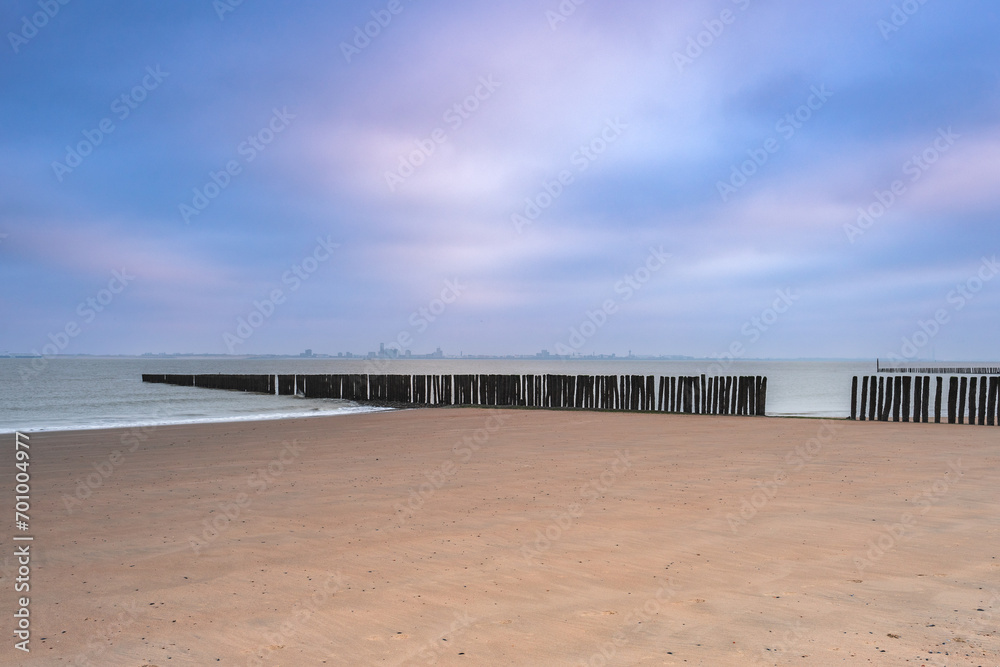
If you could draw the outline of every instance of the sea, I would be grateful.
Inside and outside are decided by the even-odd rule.
[[[850,414],[851,377],[874,374],[876,363],[861,361],[674,361],[623,359],[592,360],[476,359],[367,360],[360,359],[296,358],[264,359],[47,357],[43,358],[0,358],[0,433],[89,429],[345,415],[386,409],[339,400],[256,394],[146,383],[140,380],[143,373],[186,374],[327,374],[352,373],[447,374],[535,374],[600,375],[627,374],[664,376],[707,375],[760,375],[768,377],[767,416],[844,418]]]

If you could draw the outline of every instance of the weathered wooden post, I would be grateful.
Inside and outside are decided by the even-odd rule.
[[[995,419],[997,408],[998,389],[1000,391],[1000,377],[996,376],[992,376],[989,381],[989,385],[987,405],[987,425],[992,426],[996,424]]]
[[[892,376],[885,378],[884,397],[879,420],[884,422],[888,421],[891,411],[893,388]]]
[[[902,380],[903,384],[903,392],[902,407],[903,411],[902,422],[909,422],[910,418],[911,404],[911,392],[912,378],[909,376],[903,376]]]
[[[979,394],[978,425],[985,425],[986,421],[986,403],[988,384],[988,379],[986,376],[982,376],[979,385]]]
[[[969,390],[968,394],[969,412],[969,425],[975,425],[977,417],[976,406],[977,408],[977,387],[978,379],[974,376],[969,379]]]
[[[923,383],[922,406],[922,417],[921,421],[924,423],[928,423],[929,406],[930,376],[924,376]]]
[[[858,376],[853,376],[852,383],[851,401],[850,420],[857,420],[857,416],[858,410],[857,411],[858,387]]]
[[[960,380],[959,399],[958,403],[957,420],[957,424],[965,424],[965,418],[966,400],[968,388],[968,378],[964,376]]]
[[[875,421],[878,407],[877,402],[877,377],[872,375],[870,381],[869,404],[869,409],[868,420]]]
[[[867,408],[867,401],[869,384],[868,382],[869,376],[864,376],[861,381],[861,400],[858,412],[858,419],[863,422],[866,418]]]
[[[943,378],[937,375],[936,380],[935,407],[935,423],[941,423],[942,413],[942,404]]]
[[[956,416],[958,385],[958,377],[950,377],[949,382],[948,411],[948,424],[956,424]]]
[[[876,415],[875,419],[882,422],[882,416],[884,408],[885,395],[884,384],[884,377],[879,376],[878,381],[876,408]]]
[[[894,378],[894,391],[893,414],[893,421],[898,422],[900,421],[900,414],[902,379],[899,375]]]

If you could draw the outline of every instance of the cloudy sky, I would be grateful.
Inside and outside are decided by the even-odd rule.
[[[1000,313],[1000,228],[1000,6],[987,0],[675,2],[550,0],[473,3],[401,0],[345,3],[205,0],[158,3],[13,1],[0,9],[0,281],[0,352],[58,350],[67,353],[367,351],[399,339],[415,352],[528,353],[559,347],[584,353],[717,355],[739,341],[745,357],[925,357],[996,360]]]

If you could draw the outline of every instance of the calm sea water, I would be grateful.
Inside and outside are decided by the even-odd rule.
[[[585,361],[499,360],[409,360],[368,362],[361,360],[290,359],[284,360],[172,360],[101,358],[52,358],[43,360],[0,359],[0,432],[75,429],[333,415],[378,409],[343,401],[261,395],[141,383],[142,373],[299,373],[367,373],[438,374],[489,373],[532,374],[632,374],[677,376],[706,374],[761,375],[768,376],[768,416],[844,417],[849,415],[851,376],[874,373],[873,362],[735,361],[721,371],[717,363],[704,361],[650,361],[628,360]]]

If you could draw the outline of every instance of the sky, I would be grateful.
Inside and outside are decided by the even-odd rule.
[[[220,353],[225,354],[365,353],[383,343],[422,355],[440,347],[447,354],[634,354],[790,358],[801,357],[996,360],[1000,315],[1000,39],[1000,5],[985,0],[664,2],[583,0],[464,3],[410,0],[340,3],[207,0],[155,3],[12,0],[0,9],[0,264],[0,352],[62,354]]]

